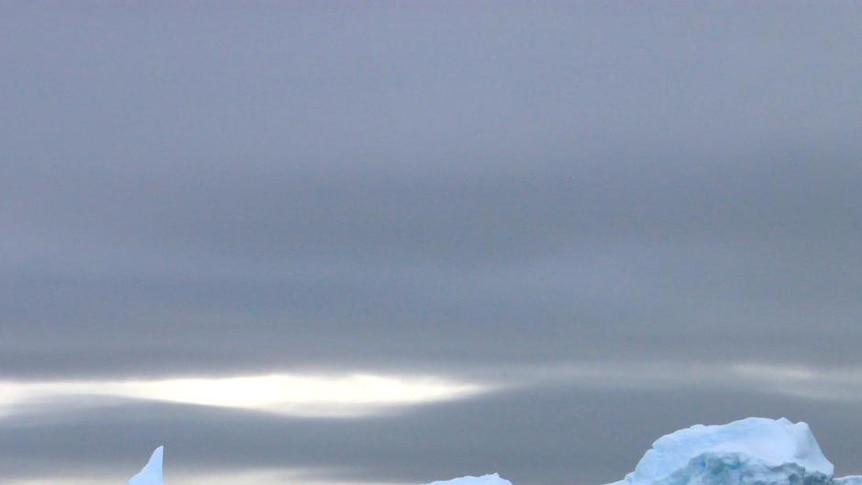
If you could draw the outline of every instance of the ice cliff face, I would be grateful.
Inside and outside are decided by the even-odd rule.
[[[807,424],[801,422],[795,424],[785,419],[748,418],[724,425],[710,426],[696,425],[659,438],[636,466],[635,470],[622,480],[611,485],[781,485],[862,485],[855,476],[833,481],[833,465],[825,458]]]

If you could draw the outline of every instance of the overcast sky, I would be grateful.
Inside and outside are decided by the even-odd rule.
[[[2,485],[124,484],[158,444],[165,444],[168,484],[418,484],[462,475],[498,472],[518,485],[598,485],[620,479],[659,435],[696,423],[715,424],[755,414],[807,421],[839,474],[862,473],[862,321],[862,7],[856,2],[184,2],[0,2],[0,479]]]

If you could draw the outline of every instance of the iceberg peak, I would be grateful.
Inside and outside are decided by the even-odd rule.
[[[163,476],[163,462],[164,446],[158,446],[153,452],[146,465],[142,468],[140,472],[133,476],[127,483],[127,485],[164,485]]]

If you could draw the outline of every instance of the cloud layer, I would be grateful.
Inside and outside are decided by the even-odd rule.
[[[0,7],[2,106],[0,140],[0,414],[0,466],[12,481],[55,480],[46,469],[109,483],[123,480],[153,446],[164,442],[179,485],[208,474],[296,477],[296,481],[420,483],[451,476],[499,471],[519,485],[605,483],[619,478],[658,435],[697,422],[719,422],[755,414],[809,421],[842,475],[860,448],[856,416],[862,254],[859,67],[862,12],[853,2],[818,8],[799,2],[699,5],[462,3],[350,5],[207,4],[122,6],[51,2]],[[234,406],[238,400],[292,402],[305,384],[280,380],[324,376],[370,402],[400,402],[335,420],[320,399],[307,402],[317,413],[259,413],[260,405]],[[390,378],[384,391],[350,381],[357,374]],[[187,394],[168,392],[151,386],[168,381]],[[231,387],[237,375],[252,379],[251,387]]]

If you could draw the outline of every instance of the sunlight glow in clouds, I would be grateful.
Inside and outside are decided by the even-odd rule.
[[[352,417],[376,413],[394,407],[458,399],[489,390],[488,386],[424,376],[388,376],[365,374],[354,374],[339,376],[319,376],[288,374],[271,374],[254,376],[213,378],[183,378],[152,380],[108,381],[0,382],[0,416],[20,413],[39,405],[85,405],[98,403],[99,398],[122,398],[252,410],[297,416]]]
[[[303,417],[355,417],[384,412],[400,407],[461,399],[494,390],[536,385],[642,389],[695,388],[727,389],[794,396],[798,398],[821,400],[862,401],[862,369],[854,367],[807,367],[792,365],[745,363],[681,365],[672,363],[645,363],[596,362],[570,365],[511,369],[506,381],[480,383],[426,376],[405,376],[365,374],[320,375],[276,374],[230,377],[98,381],[94,380],[26,382],[22,381],[0,381],[0,417],[60,409],[100,406],[127,399],[240,409]]]

